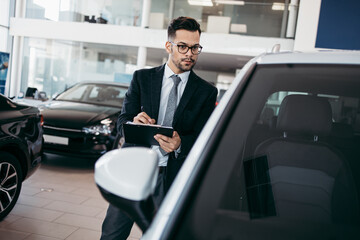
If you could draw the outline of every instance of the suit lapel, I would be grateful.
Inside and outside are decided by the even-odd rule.
[[[179,118],[183,112],[185,108],[189,102],[191,98],[195,92],[198,86],[197,76],[191,71],[189,78],[182,96],[178,105],[175,113],[173,122],[173,126],[175,126]]]
[[[151,75],[151,80],[150,78],[151,84],[150,82],[151,88],[151,117],[157,120],[159,112],[160,101],[161,93],[162,83],[164,72],[164,66],[166,65],[163,65],[159,67],[155,69],[155,70]]]

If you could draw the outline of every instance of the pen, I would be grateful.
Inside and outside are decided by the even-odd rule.
[[[146,113],[144,109],[144,106],[141,106],[141,112],[145,112]],[[150,117],[148,120],[149,124],[152,124]]]

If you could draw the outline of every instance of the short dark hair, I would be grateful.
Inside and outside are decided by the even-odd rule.
[[[183,29],[186,30],[193,32],[198,31],[200,36],[201,34],[200,24],[194,19],[189,17],[185,17],[181,16],[171,21],[168,27],[168,39],[173,38],[175,38],[176,34],[176,31],[179,30]]]

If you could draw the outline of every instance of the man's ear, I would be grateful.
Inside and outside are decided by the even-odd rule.
[[[167,53],[171,54],[172,52],[172,45],[168,40],[165,44],[165,49],[167,52]]]

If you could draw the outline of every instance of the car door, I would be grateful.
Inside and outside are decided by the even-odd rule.
[[[360,137],[360,68],[351,65],[293,64],[257,65],[244,91],[236,91],[225,111],[207,146],[208,151],[190,191],[185,203],[178,212],[182,212],[172,222],[163,237],[167,239],[350,239],[360,235],[359,191],[360,179],[359,149]]]

